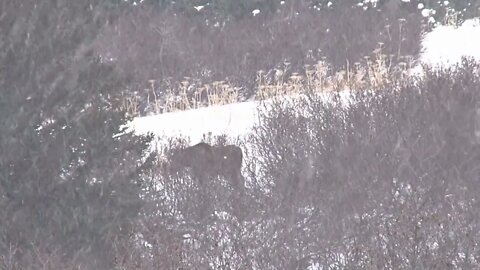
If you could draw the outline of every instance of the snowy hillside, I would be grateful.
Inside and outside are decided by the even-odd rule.
[[[461,26],[457,28],[453,26],[439,26],[425,36],[422,41],[422,53],[420,57],[420,62],[435,67],[448,67],[457,64],[461,62],[462,57],[471,57],[480,61],[480,18],[466,20]],[[413,69],[413,74],[422,74],[422,69],[420,64]]]
[[[263,103],[256,101],[245,102],[218,106],[214,106],[192,110],[175,112],[136,118],[132,121],[131,126],[137,134],[146,134],[150,132],[162,138],[177,137],[188,138],[191,144],[195,144],[201,141],[206,136],[213,136],[227,134],[233,138],[246,136],[259,121],[259,112],[264,108],[268,108],[269,100]],[[464,22],[462,26],[456,28],[452,26],[439,26],[425,36],[422,42],[422,52],[420,58],[421,63],[433,66],[450,66],[460,63],[462,56],[472,57],[480,61],[480,19],[472,19]],[[418,75],[422,73],[420,64],[413,69],[412,73]],[[328,101],[328,93],[324,96]]]

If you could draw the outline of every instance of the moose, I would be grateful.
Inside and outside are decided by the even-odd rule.
[[[184,170],[188,168],[191,170],[192,175],[197,178],[202,186],[208,177],[215,176],[222,176],[231,181],[234,188],[240,188],[242,191],[244,187],[244,179],[241,173],[241,169],[243,158],[242,151],[240,147],[234,145],[216,146],[212,146],[206,143],[202,142],[192,146],[182,149],[178,149],[174,150],[169,159],[170,169],[170,173],[176,173]]]

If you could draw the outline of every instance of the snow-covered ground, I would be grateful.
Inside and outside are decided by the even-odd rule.
[[[145,134],[150,132],[162,138],[183,137],[188,139],[192,145],[202,141],[205,136],[216,136],[226,134],[233,138],[243,137],[251,132],[253,127],[259,123],[259,113],[266,108],[271,101],[266,100],[263,104],[257,101],[251,101],[219,106],[214,106],[192,110],[167,113],[158,115],[135,118],[129,125],[138,135]],[[458,64],[463,56],[472,57],[480,61],[480,19],[472,19],[464,22],[460,27],[446,26],[439,26],[425,35],[422,41],[422,52],[420,56],[420,62],[428,65],[445,67]],[[418,75],[423,74],[419,64],[412,73]],[[328,94],[324,97],[328,100]]]
[[[192,110],[173,112],[156,115],[135,118],[131,123],[136,134],[146,134],[150,132],[161,138],[182,137],[187,138],[192,145],[202,141],[205,136],[218,136],[223,134],[227,134],[234,138],[241,137],[248,133],[258,122],[259,109],[260,103],[253,101],[217,106],[213,106]]]
[[[250,101],[231,104],[226,105],[212,106],[191,110],[173,112],[156,115],[135,118],[130,125],[137,135],[152,133],[156,136],[160,142],[165,139],[180,137],[187,139],[193,145],[202,141],[207,137],[212,137],[226,135],[232,138],[242,138],[249,135],[254,127],[260,123],[260,114],[268,111],[277,98],[263,101]],[[296,99],[301,98],[301,96],[290,96],[282,98],[282,105],[287,106],[294,103]],[[343,104],[347,106],[349,103],[349,94],[343,91],[340,95]],[[321,97],[326,103],[331,99],[332,93],[321,93]]]
[[[467,20],[460,26],[456,28],[453,26],[439,26],[425,36],[422,42],[423,52],[420,59],[423,62],[435,66],[448,66],[460,63],[462,57],[465,56],[474,58],[480,60],[480,18]]]
[[[439,26],[425,35],[422,41],[422,52],[420,56],[420,63],[427,64],[434,68],[445,67],[449,67],[460,63],[463,56],[464,57],[471,57],[480,61],[480,18],[466,20],[460,27],[450,26]],[[422,67],[419,65],[412,69],[412,74],[418,75],[422,75],[423,73]]]

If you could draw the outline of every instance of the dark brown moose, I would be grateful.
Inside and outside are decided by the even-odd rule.
[[[200,184],[204,184],[206,179],[210,176],[222,176],[231,181],[234,188],[244,188],[244,179],[241,173],[241,169],[243,157],[242,150],[237,146],[232,145],[218,146],[212,146],[202,142],[192,146],[182,149],[175,150],[170,157],[170,171],[176,173],[190,167],[192,175],[199,179]]]

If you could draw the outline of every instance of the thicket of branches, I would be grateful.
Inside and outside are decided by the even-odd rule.
[[[261,179],[273,184],[273,197],[278,199],[278,215],[285,216],[284,238],[268,245],[273,250],[280,250],[284,246],[290,246],[282,255],[296,261],[305,259],[317,262],[326,269],[335,265],[342,269],[358,269],[475,268],[479,266],[478,247],[479,236],[478,229],[479,216],[475,210],[478,206],[479,148],[479,79],[478,64],[466,61],[461,69],[438,72],[429,72],[424,80],[407,82],[399,87],[392,85],[373,91],[362,91],[353,94],[354,104],[347,109],[342,107],[340,100],[334,105],[325,105],[317,97],[305,98],[296,109],[281,106],[267,118],[254,136],[255,148],[260,157],[254,162],[267,170],[261,172]],[[287,239],[302,242],[296,249],[288,244]],[[282,263],[273,268],[282,268]],[[305,215],[305,209],[312,209]]]
[[[146,108],[148,99],[152,104],[155,96],[161,99],[167,90],[178,91],[182,81],[189,81],[191,86],[188,90],[193,92],[206,83],[217,81],[226,81],[233,86],[239,87],[243,97],[249,97],[254,93],[257,83],[257,73],[261,70],[266,72],[276,69],[283,70],[287,79],[292,72],[303,72],[305,64],[314,64],[323,59],[330,64],[333,72],[353,67],[356,62],[364,62],[364,56],[374,57],[373,51],[383,44],[380,53],[387,55],[388,62],[392,64],[403,62],[408,63],[408,58],[418,54],[422,27],[420,13],[408,4],[393,0],[387,1],[379,7],[366,9],[356,5],[357,1],[339,1],[332,8],[314,9],[309,1],[288,1],[274,12],[262,13],[255,17],[250,14],[242,20],[216,22],[208,7],[192,14],[176,14],[170,10],[162,10],[152,9],[148,3],[140,5],[114,23],[104,28],[100,36],[95,42],[97,51],[102,55],[113,60],[122,71],[133,76],[131,91],[142,97],[139,114],[151,112],[153,108]],[[154,94],[149,80],[155,80]]]
[[[244,145],[246,156],[244,174],[247,178],[245,194],[238,198],[238,190],[233,189],[229,179],[215,178],[202,187],[188,171],[180,175],[170,176],[163,167],[156,167],[152,175],[158,184],[150,199],[139,229],[148,247],[127,248],[123,256],[126,268],[137,265],[144,269],[171,269],[186,268],[209,269],[306,269],[313,264],[328,269],[410,269],[427,268],[472,269],[480,266],[478,243],[480,239],[478,210],[480,121],[478,110],[480,77],[478,64],[466,61],[459,70],[429,71],[424,80],[407,81],[400,85],[387,85],[374,91],[362,90],[351,95],[355,102],[346,109],[340,102],[328,103],[314,94],[296,101],[296,106],[286,106],[281,101],[262,119],[262,123]]]

